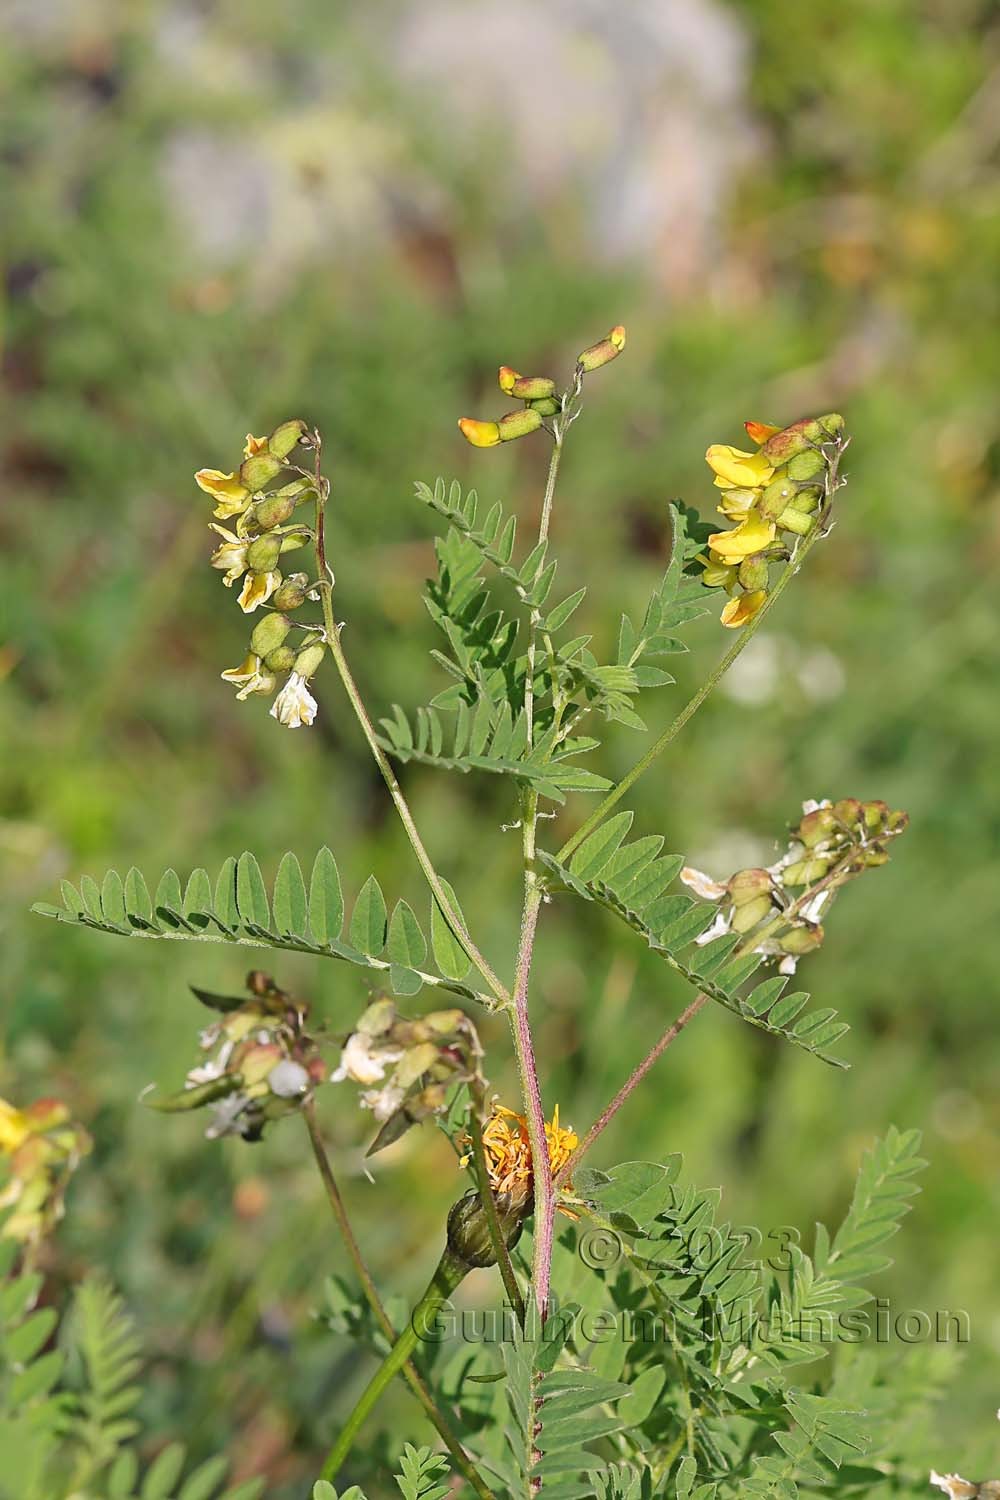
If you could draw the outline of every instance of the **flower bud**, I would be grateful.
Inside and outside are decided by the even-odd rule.
[[[439,1052],[438,1047],[432,1042],[424,1042],[407,1050],[395,1070],[394,1081],[400,1088],[407,1089],[421,1077],[430,1070],[438,1058]]]
[[[588,373],[598,369],[615,359],[625,347],[626,337],[624,326],[616,325],[605,338],[581,352],[578,358],[578,367]]]
[[[467,418],[461,418],[458,424],[467,441],[474,446],[484,448],[498,445],[501,439],[498,423]]]
[[[514,389],[516,382],[522,378],[519,372],[508,366],[503,365],[499,367],[498,376],[498,382],[501,390],[507,395],[511,395]]]
[[[867,829],[872,830],[880,829],[885,826],[889,813],[888,805],[884,801],[876,800],[862,804],[862,815],[864,823]]]
[[[759,503],[760,514],[770,519],[775,519],[794,501],[798,493],[797,488],[784,471],[774,477],[764,490]]]
[[[296,500],[294,496],[278,492],[268,496],[253,508],[253,521],[261,530],[268,531],[282,524],[289,519],[296,507]]]
[[[813,448],[792,456],[787,465],[787,472],[790,478],[797,481],[804,481],[814,478],[825,466],[825,461],[822,454]]]
[[[860,828],[862,821],[862,804],[857,798],[845,798],[833,803],[833,812],[840,823],[852,831],[856,831]]]
[[[453,1205],[447,1220],[447,1245],[452,1254],[469,1267],[486,1268],[496,1263],[487,1217],[479,1192],[474,1190],[466,1194]],[[508,1249],[513,1248],[522,1233],[523,1219],[528,1209],[528,1200],[516,1207],[503,1195],[497,1197],[497,1209],[501,1232]]]
[[[271,453],[259,453],[245,460],[239,470],[240,482],[253,493],[263,490],[281,471],[283,466],[280,459]]]
[[[732,929],[738,933],[743,934],[748,933],[762,921],[770,915],[773,909],[772,903],[769,896],[759,896],[734,909],[732,921]]]
[[[308,680],[315,674],[323,660],[326,650],[325,643],[317,643],[306,647],[295,657],[294,670],[301,677]]]
[[[779,940],[779,946],[784,953],[796,956],[803,955],[815,950],[821,946],[825,936],[824,928],[820,925],[794,927]]]
[[[432,1034],[442,1036],[449,1036],[463,1029],[467,1019],[463,1011],[457,1008],[453,1008],[429,1013],[422,1017],[423,1024]]]
[[[299,442],[306,431],[306,423],[300,419],[291,419],[281,424],[269,437],[268,446],[270,454],[279,459],[287,457]]]
[[[732,565],[724,563],[713,558],[709,557],[702,559],[703,573],[702,582],[708,587],[729,587],[735,579],[737,570]]]
[[[277,1062],[281,1060],[281,1048],[275,1043],[262,1042],[249,1045],[239,1058],[239,1068],[245,1088],[252,1088],[265,1081]]]
[[[836,815],[831,807],[822,807],[805,814],[794,833],[796,838],[807,848],[812,848],[830,837],[836,830],[838,825]]]
[[[555,393],[555,383],[552,379],[545,377],[534,377],[518,376],[508,394],[516,398],[531,401],[552,397]]]
[[[272,571],[276,565],[281,552],[281,538],[270,534],[255,540],[248,545],[246,557],[248,569],[255,573],[267,573]]]
[[[779,432],[780,428],[767,424],[751,420],[744,423],[744,427],[752,441],[760,445]]]
[[[817,508],[822,495],[822,490],[818,486],[802,485],[789,502],[788,508],[801,511],[807,514],[813,513]]]
[[[772,889],[772,877],[765,868],[754,867],[736,872],[727,883],[727,890],[730,898],[735,906],[739,907],[764,895],[770,896]]]
[[[255,626],[250,637],[250,650],[259,656],[265,657],[283,643],[290,629],[290,623],[284,615],[278,612],[270,612],[262,617]]]
[[[830,860],[811,858],[792,863],[784,867],[781,873],[783,884],[788,887],[811,884],[816,881],[822,879],[830,870]]]
[[[286,645],[282,645],[269,652],[265,659],[265,665],[270,673],[283,674],[290,671],[294,666],[296,655],[295,649]]]
[[[801,419],[771,436],[763,445],[761,451],[769,462],[777,466],[786,464],[791,457],[810,448],[825,435],[822,431],[818,422],[813,419]]]
[[[742,560],[738,570],[738,579],[741,586],[749,592],[765,589],[769,579],[769,564],[765,557],[758,555]]]
[[[545,417],[557,414],[561,409],[561,402],[557,396],[528,401],[529,408],[538,412],[540,416]]]
[[[797,535],[802,536],[808,535],[813,529],[815,524],[815,518],[795,508],[788,507],[779,514],[776,524],[780,529],[790,531]]]
[[[529,407],[521,411],[513,412],[503,417],[497,425],[501,441],[507,441],[523,437],[539,429],[542,424],[542,418],[539,412]]]
[[[894,810],[889,814],[886,825],[887,831],[894,833],[902,832],[908,826],[909,820],[909,814],[903,810]]]
[[[288,576],[273,595],[272,602],[277,609],[284,610],[296,610],[306,601],[308,577],[305,573],[297,573]]]
[[[382,998],[371,1003],[362,1014],[357,1024],[356,1030],[370,1036],[378,1036],[386,1034],[390,1029],[396,1016],[396,1008],[392,999]]]
[[[871,867],[879,867],[889,862],[889,855],[887,851],[877,846],[865,849],[863,859],[865,865]]]

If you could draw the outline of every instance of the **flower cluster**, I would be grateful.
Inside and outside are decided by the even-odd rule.
[[[282,423],[268,438],[248,434],[241,465],[231,472],[202,468],[195,476],[198,486],[216,500],[215,517],[233,524],[234,530],[213,521],[211,527],[222,539],[210,561],[230,588],[242,579],[238,602],[244,614],[265,606],[269,609],[253,629],[245,659],[237,666],[221,673],[223,679],[235,685],[239,701],[252,695],[274,693],[279,675],[286,677],[270,711],[279,722],[291,728],[313,723],[318,706],[307,685],[326,654],[323,627],[300,627],[288,616],[317,594],[305,572],[281,573],[282,558],[315,538],[312,526],[293,521],[296,509],[318,499],[317,479],[291,461],[296,446],[313,447],[316,440],[299,418]],[[293,647],[287,639],[295,627],[306,631]]]
[[[23,1112],[0,1098],[0,1153],[8,1165],[8,1173],[0,1195],[0,1210],[10,1210],[0,1231],[4,1237],[14,1239],[34,1248],[63,1216],[65,1188],[80,1159],[91,1150],[90,1137],[79,1125],[71,1124],[68,1108],[58,1100],[41,1098]]]
[[[481,1078],[480,1067],[482,1050],[475,1027],[461,1009],[434,1011],[414,1021],[399,1014],[393,1001],[385,998],[374,1001],[361,1016],[355,1029],[345,1040],[338,1069],[331,1075],[331,1082],[352,1081],[362,1087],[361,1106],[371,1110],[380,1127],[368,1155],[399,1139],[413,1125],[445,1111],[449,1087]]]
[[[705,456],[721,495],[718,510],[734,527],[708,536],[708,555],[702,559],[705,585],[724,588],[732,596],[722,610],[721,622],[729,628],[741,628],[757,614],[767,597],[771,562],[789,559],[791,545],[781,533],[794,540],[812,532],[830,492],[834,461],[844,446],[843,419],[838,413],[814,419],[804,419],[783,430],[753,421],[744,425],[757,450],[749,452],[724,444],[710,445]]]
[[[507,396],[523,403],[521,408],[497,420],[459,419],[458,425],[469,443],[477,447],[494,447],[504,442],[526,436],[542,427],[546,419],[555,416],[564,410],[567,398],[557,393],[555,380],[542,376],[525,376],[507,365],[499,367],[498,380],[501,391]],[[577,390],[584,375],[600,368],[615,359],[625,347],[626,337],[624,326],[618,325],[603,339],[581,352],[577,357],[576,382]]]
[[[259,970],[250,972],[246,982],[248,996],[223,996],[192,987],[194,995],[211,1010],[221,1013],[220,1019],[204,1030],[199,1038],[202,1051],[210,1056],[188,1072],[183,1090],[164,1098],[147,1100],[152,1107],[165,1112],[184,1112],[211,1105],[213,1117],[205,1135],[210,1139],[235,1134],[248,1141],[259,1140],[268,1122],[298,1110],[314,1088],[326,1078],[326,1068],[313,1040],[305,1031],[307,1008],[278,987],[273,979]]]
[[[803,815],[780,859],[771,866],[742,869],[722,883],[689,866],[681,870],[680,879],[701,898],[717,905],[716,918],[697,940],[702,945],[730,932],[745,937],[745,948],[778,960],[779,973],[793,974],[799,958],[821,946],[825,935],[822,921],[837,890],[866,870],[888,862],[887,844],[907,827],[908,814],[890,810],[884,802],[845,798],[835,803],[811,801],[803,804]]]

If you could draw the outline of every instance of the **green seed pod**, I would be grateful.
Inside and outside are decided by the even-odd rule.
[[[862,808],[863,821],[867,829],[876,830],[884,827],[889,815],[888,805],[884,801],[878,800],[863,803]]]
[[[269,534],[252,541],[247,549],[246,559],[248,570],[254,573],[266,573],[275,570],[281,551],[281,538]]]
[[[832,807],[822,807],[804,815],[798,827],[794,832],[797,839],[808,848],[812,848],[832,836],[838,827],[838,821]]]
[[[294,610],[300,607],[306,600],[308,579],[306,573],[295,573],[286,578],[272,597],[272,602],[277,609],[284,610]]]
[[[431,1033],[440,1036],[450,1036],[462,1029],[466,1021],[465,1015],[462,1010],[455,1008],[427,1013],[422,1019],[424,1024]]]
[[[161,1099],[151,1098],[144,1101],[147,1106],[160,1112],[185,1112],[195,1110],[207,1104],[226,1097],[242,1088],[243,1080],[239,1073],[225,1073],[219,1077],[193,1087],[184,1089]]]
[[[296,657],[293,670],[300,676],[307,679],[312,677],[319,667],[326,653],[326,646],[322,643],[316,643],[300,651]]]
[[[300,419],[292,419],[281,424],[270,436],[268,443],[269,453],[280,459],[284,459],[300,441],[307,429],[305,422]]]
[[[759,554],[743,560],[738,569],[738,580],[741,586],[749,592],[766,589],[769,577],[769,565],[766,559]]]
[[[457,1201],[449,1213],[447,1224],[447,1243],[449,1251],[468,1267],[487,1268],[496,1263],[485,1210],[478,1191],[471,1191]],[[514,1247],[522,1232],[523,1220],[530,1208],[530,1197],[516,1207],[507,1195],[497,1195],[497,1208],[501,1231],[508,1250]]]
[[[784,953],[799,956],[813,951],[822,945],[825,934],[822,925],[808,926],[794,927],[780,939],[779,946]]]
[[[814,517],[806,514],[800,510],[788,507],[778,515],[776,523],[780,529],[787,530],[801,536],[808,535],[815,525]]]
[[[790,477],[797,481],[804,481],[814,478],[825,466],[825,461],[822,454],[815,449],[810,449],[792,456],[788,463],[787,470]]]
[[[732,920],[732,929],[738,933],[744,934],[749,932],[772,913],[773,907],[769,896],[760,896],[734,908]]]
[[[283,644],[267,654],[264,662],[270,673],[285,674],[293,668],[296,656],[295,649]]]
[[[423,1042],[407,1050],[395,1069],[394,1081],[405,1090],[431,1069],[438,1057],[438,1047],[432,1042]]]
[[[283,466],[279,458],[271,453],[259,453],[247,459],[242,463],[239,473],[241,483],[253,493],[259,492],[281,472]]]
[[[390,1029],[396,1016],[396,1008],[392,999],[382,998],[371,1003],[363,1013],[357,1024],[356,1030],[370,1036],[384,1036]]]
[[[510,413],[499,421],[498,426],[501,441],[513,440],[527,435],[537,430],[542,424],[541,414],[529,407],[521,411]]]
[[[819,487],[806,485],[801,487],[789,502],[789,508],[808,514],[815,512],[822,496],[822,492]]]
[[[296,507],[296,500],[294,496],[275,493],[258,502],[253,511],[253,521],[262,531],[268,531],[283,524],[290,518]]]
[[[556,397],[529,401],[528,405],[530,409],[538,412],[543,418],[557,414],[561,409],[560,400]]]
[[[812,858],[793,863],[785,867],[781,872],[783,884],[787,887],[792,887],[802,885],[809,885],[823,878],[830,870],[830,861],[822,859]]]
[[[290,623],[284,615],[278,612],[271,612],[264,615],[255,625],[250,638],[250,649],[256,655],[264,657],[282,645],[290,629]]]
[[[519,376],[513,383],[508,393],[515,398],[531,401],[552,397],[555,393],[555,382],[547,377],[533,377]]]
[[[759,503],[760,514],[768,519],[775,519],[793,502],[797,495],[796,487],[783,470],[774,477],[765,489]]]
[[[736,872],[727,883],[727,891],[735,906],[741,906],[764,895],[770,897],[772,889],[772,877],[766,869],[755,867]]]

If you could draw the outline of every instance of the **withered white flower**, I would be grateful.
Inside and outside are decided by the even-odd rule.
[[[264,573],[249,573],[244,582],[238,602],[244,613],[253,612],[258,606],[267,603],[282,582],[282,574],[275,570]]]
[[[294,729],[304,724],[311,725],[315,718],[318,704],[309,691],[306,679],[299,674],[293,671],[277,696],[270,711],[272,717],[276,718],[281,724]]]
[[[956,1474],[942,1475],[932,1470],[929,1477],[929,1482],[943,1491],[949,1496],[949,1500],[974,1500],[978,1493],[979,1487]]]
[[[369,1090],[362,1094],[360,1100],[361,1106],[372,1111],[377,1122],[382,1125],[401,1107],[407,1091],[400,1085],[390,1080],[381,1090]]]
[[[714,880],[706,874],[691,867],[686,866],[680,870],[679,879],[705,901],[720,901],[727,893],[727,886]]]
[[[211,523],[211,528],[224,539],[211,557],[211,566],[224,573],[223,582],[228,588],[245,573],[247,565],[246,558],[248,543],[226,528],[215,523]]]
[[[244,660],[238,667],[223,671],[220,675],[222,679],[240,686],[236,697],[240,701],[245,701],[250,694],[272,692],[276,681],[273,675],[263,670],[260,657],[252,653],[248,653]]]
[[[398,1062],[402,1055],[401,1049],[387,1045],[371,1035],[356,1030],[347,1040],[342,1050],[339,1067],[331,1076],[331,1083],[349,1079],[356,1083],[367,1086],[382,1081],[388,1067]]]

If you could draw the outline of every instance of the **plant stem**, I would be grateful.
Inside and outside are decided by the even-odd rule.
[[[361,1395],[325,1461],[320,1474],[321,1478],[332,1482],[349,1454],[360,1428],[395,1375],[404,1370],[422,1334],[429,1331],[440,1308],[468,1272],[468,1266],[446,1250],[425,1292],[413,1310],[410,1320]],[[496,1500],[477,1473],[475,1479],[470,1481],[482,1500]]]
[[[396,1331],[388,1317],[361,1251],[348,1216],[316,1121],[314,1101],[310,1098],[302,1110],[318,1169],[337,1224],[371,1310],[386,1336],[395,1347],[398,1342]],[[484,1483],[465,1451],[456,1433],[411,1360],[407,1359],[399,1369],[433,1424],[460,1471],[482,1500],[493,1500],[492,1493]]]
[[[636,782],[655,762],[706,700],[722,678],[744,650],[773,608],[819,538],[825,534],[826,507],[823,514],[817,517],[816,525],[799,547],[758,612],[739,635],[706,680],[649,749],[606,796],[571,838],[559,850],[556,858],[562,864],[599,825]],[[828,494],[836,487],[838,454],[831,464]]]
[[[699,993],[675,1021],[669,1026],[644,1060],[638,1065],[625,1083],[586,1133],[569,1159],[555,1176],[555,1187],[566,1181],[596,1140],[609,1124],[645,1076],[687,1025],[708,1002],[709,996]]]
[[[381,774],[424,876],[450,929],[501,1005],[506,1005],[510,997],[502,982],[473,941],[462,919],[448,895],[425,847],[401,788],[389,762],[378,742],[375,730],[344,654],[332,605],[332,576],[325,555],[325,509],[329,493],[327,482],[320,474],[320,447],[316,435],[317,535],[316,548],[320,579],[319,586],[327,644],[350,702],[376,764]]]
[[[522,1328],[525,1322],[525,1304],[519,1288],[505,1237],[500,1223],[497,1206],[488,1171],[483,1135],[482,1117],[486,1108],[483,1087],[473,1088],[470,1126],[479,1190],[485,1213],[491,1242],[508,1298]]]

